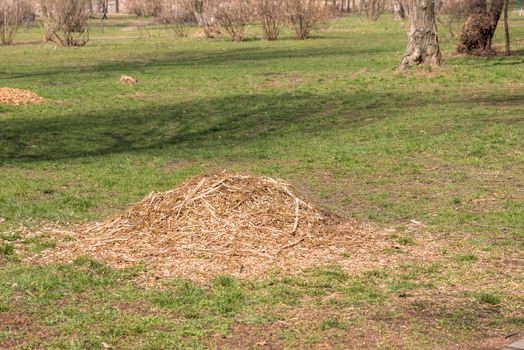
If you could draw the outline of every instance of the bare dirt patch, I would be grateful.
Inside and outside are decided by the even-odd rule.
[[[5,88],[0,88],[0,104],[10,104],[14,105],[29,104],[39,104],[44,102],[44,99],[33,92],[26,90],[19,89],[13,88],[7,88],[3,87]]]
[[[21,307],[17,307],[16,311],[0,312],[0,331],[5,332],[4,336],[0,337],[0,349],[13,349],[30,348],[29,340],[30,336],[34,342],[35,339],[43,340],[53,336],[55,332],[45,328],[39,321],[29,317],[23,312],[21,311]]]
[[[259,83],[260,87],[265,88],[290,88],[299,86],[304,84],[304,78],[297,74],[286,74],[280,73],[282,74],[268,75],[269,74],[263,75],[258,75],[265,78]]]
[[[241,316],[231,325],[228,336],[216,336],[209,340],[213,349],[231,348],[236,349],[281,349],[285,348],[308,349],[482,349],[499,349],[510,342],[507,332],[493,325],[493,320],[497,319],[498,309],[489,305],[482,305],[468,299],[451,288],[447,289],[414,291],[410,297],[394,297],[386,303],[366,304],[365,308],[356,309],[354,306],[341,304],[336,308],[313,300],[305,300],[300,305],[291,307],[277,307],[274,311],[279,320],[258,324],[243,321]],[[341,327],[322,328],[322,320],[339,320]],[[470,328],[479,328],[477,333]]]

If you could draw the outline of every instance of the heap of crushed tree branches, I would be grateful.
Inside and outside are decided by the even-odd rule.
[[[0,104],[11,104],[15,105],[28,104],[38,104],[44,102],[44,99],[33,92],[26,90],[11,88],[2,87],[4,88],[0,88]]]
[[[289,184],[281,180],[268,177],[224,172],[216,174],[200,176],[191,179],[171,191],[151,194],[122,213],[101,222],[96,222],[67,229],[55,230],[56,234],[66,235],[68,239],[62,239],[55,249],[44,252],[37,260],[46,262],[71,261],[80,256],[88,256],[117,267],[126,267],[138,264],[146,266],[145,280],[157,280],[175,276],[199,280],[221,272],[239,276],[253,276],[274,268],[290,271],[331,263],[364,235],[369,236],[372,232],[369,227],[352,222],[343,222],[338,218],[317,208],[296,194]]]

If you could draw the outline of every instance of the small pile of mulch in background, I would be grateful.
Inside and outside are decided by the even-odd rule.
[[[7,88],[3,87],[5,88],[0,88],[0,104],[11,104],[15,105],[28,104],[39,104],[44,102],[44,99],[36,94],[30,91],[26,90],[11,88]]]
[[[114,267],[126,267],[143,263],[148,269],[141,278],[145,284],[166,278],[181,277],[202,281],[221,272],[240,277],[250,277],[274,268],[292,272],[311,267],[334,263],[350,249],[359,246],[359,241],[372,241],[373,231],[368,226],[351,222],[343,222],[338,218],[319,209],[298,196],[287,182],[269,177],[224,172],[216,174],[194,177],[173,190],[161,193],[152,193],[122,213],[105,221],[81,225],[69,230],[53,230],[54,235],[63,236],[55,249],[46,251],[39,256],[30,258],[33,262],[69,262],[80,256],[87,256],[105,262]]]
[[[118,82],[119,84],[132,85],[138,84],[138,80],[130,76],[126,75],[122,75]]]
[[[221,33],[219,29],[217,28],[213,29],[212,28],[211,32],[206,34],[206,32],[204,31],[200,31],[192,34],[192,35],[189,36],[193,38],[206,39],[213,39],[217,38],[221,36]]]

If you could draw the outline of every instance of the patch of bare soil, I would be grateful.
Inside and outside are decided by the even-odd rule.
[[[339,308],[313,300],[291,307],[279,307],[273,311],[278,315],[278,320],[262,324],[243,322],[241,317],[231,325],[227,336],[214,336],[209,341],[213,349],[229,348],[234,349],[372,349],[417,349],[421,348],[469,350],[474,349],[498,349],[519,338],[517,333],[508,334],[503,330],[493,326],[492,322],[499,310],[495,307],[488,305],[482,305],[468,300],[462,295],[450,289],[417,293],[409,297],[397,297],[385,303],[367,304],[365,308],[355,308],[355,306],[340,304]],[[345,328],[322,329],[322,320],[335,319],[345,324]],[[307,341],[307,335],[315,335],[313,343]],[[472,326],[480,328],[475,333],[470,330]]]
[[[56,248],[28,258],[30,261],[43,262],[71,261],[80,256],[88,256],[105,262],[115,267],[125,267],[137,264],[144,264],[149,268],[142,278],[144,283],[177,276],[203,281],[214,274],[227,273],[240,277],[256,276],[270,269],[276,268],[291,272],[299,271],[305,268],[339,262],[351,270],[361,262],[369,268],[369,263],[374,261],[380,264],[388,264],[387,259],[376,259],[375,253],[388,244],[383,233],[378,233],[369,226],[352,221],[344,221],[319,209],[299,196],[289,184],[279,179],[234,173],[220,173],[192,178],[173,190],[161,193],[152,193],[122,213],[105,221],[91,223],[66,229],[42,230],[47,235],[63,236]],[[352,258],[350,264],[346,263],[348,252]]]
[[[6,333],[4,336],[0,337],[0,349],[24,349],[28,348],[27,342],[29,338],[33,339],[47,339],[55,334],[40,324],[38,320],[32,319],[26,316],[18,307],[16,311],[0,312],[0,319],[1,331]]]
[[[11,88],[7,88],[3,87],[5,88],[0,88],[0,104],[10,104],[14,105],[29,104],[39,104],[44,102],[44,99],[33,92],[26,90]]]
[[[300,86],[304,83],[304,79],[300,75],[296,74],[281,74],[276,76],[266,75],[263,81],[260,82],[260,86],[263,88],[281,88],[288,87],[288,88]]]

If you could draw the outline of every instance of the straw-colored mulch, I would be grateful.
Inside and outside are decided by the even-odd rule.
[[[126,75],[122,75],[118,82],[120,84],[129,85],[133,85],[138,84],[138,80],[130,76]]]
[[[12,104],[16,105],[25,104],[36,104],[43,103],[44,99],[31,91],[11,88],[7,88],[3,87],[5,88],[0,88],[0,104]]]
[[[68,239],[62,238],[56,248],[30,260],[42,262],[71,261],[80,256],[88,256],[105,262],[116,267],[125,267],[142,263],[148,269],[142,277],[144,282],[177,276],[197,280],[201,280],[218,273],[227,273],[237,276],[254,276],[273,268],[278,268],[287,271],[297,271],[305,268],[333,263],[350,249],[359,246],[359,242],[369,241],[373,233],[369,227],[352,222],[342,222],[337,218],[318,209],[297,194],[288,183],[277,179],[234,173],[222,173],[193,178],[171,191],[151,194],[121,214],[104,221],[76,227],[70,230],[55,230],[53,234],[66,235]]]

